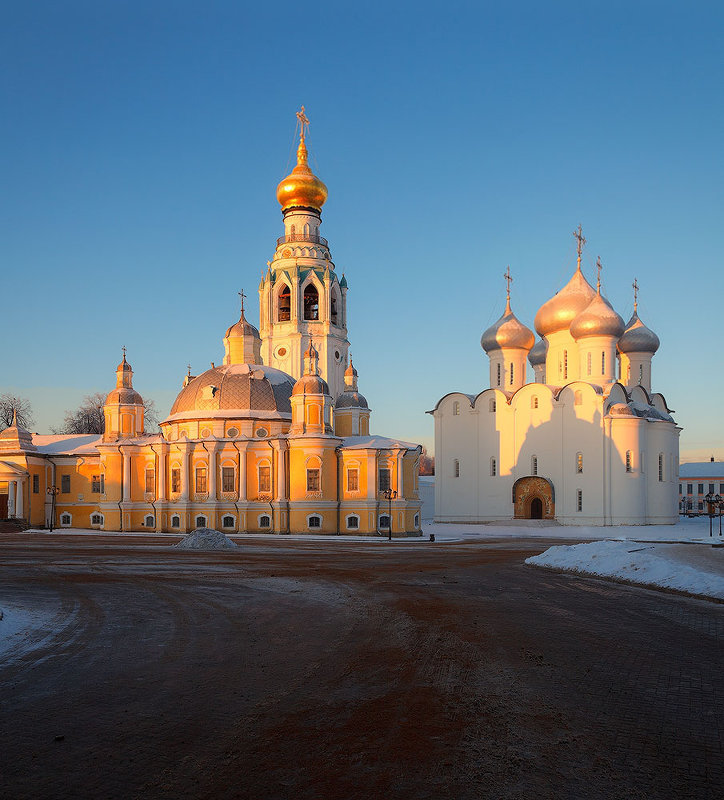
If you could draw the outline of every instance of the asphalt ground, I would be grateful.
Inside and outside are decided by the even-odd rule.
[[[527,567],[523,559],[559,542],[539,539],[460,543],[312,542],[245,538],[237,551],[203,552],[173,550],[170,538],[59,535],[0,535],[0,626],[29,614],[29,626],[0,656],[0,798],[386,798],[721,798],[724,794],[722,735],[724,728],[724,606],[698,599]]]

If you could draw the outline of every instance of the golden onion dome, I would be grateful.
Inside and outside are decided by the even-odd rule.
[[[570,332],[575,340],[596,336],[609,336],[618,339],[624,331],[624,321],[603,296],[598,291],[593,299],[585,309],[575,317],[570,326]]]
[[[533,347],[535,339],[533,332],[526,326],[518,320],[511,310],[510,301],[508,297],[504,314],[491,326],[484,332],[481,338],[481,345],[487,353],[506,348],[513,348],[529,350]]]
[[[308,157],[303,128],[297,152],[297,164],[289,175],[278,184],[277,191],[277,198],[283,211],[293,207],[305,207],[320,211],[328,196],[327,186],[315,176],[308,165]]]
[[[571,323],[591,302],[597,293],[581,273],[580,260],[574,274],[565,287],[540,307],[534,321],[534,325],[539,335],[544,336],[563,330],[568,329]]]

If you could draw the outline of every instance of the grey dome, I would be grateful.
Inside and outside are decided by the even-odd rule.
[[[208,411],[211,418],[214,411],[231,410],[277,412],[284,414],[291,414],[290,398],[294,384],[293,378],[282,371],[264,365],[248,364],[232,364],[212,368],[191,380],[185,388],[179,393],[171,410],[171,415],[187,412],[200,411]]]
[[[621,336],[625,328],[623,320],[603,296],[597,293],[586,308],[575,317],[570,326],[570,332],[574,339],[578,340],[582,338],[597,336],[608,336],[617,338]]]
[[[548,347],[548,342],[544,339],[540,339],[529,352],[528,360],[531,366],[545,365]]]
[[[335,403],[335,409],[350,408],[359,408],[368,409],[368,404],[366,398],[356,391],[344,391],[337,399]]]
[[[660,345],[659,337],[655,333],[642,323],[637,314],[637,310],[635,310],[618,342],[618,350],[622,353],[628,353],[641,352],[654,354],[658,349]]]

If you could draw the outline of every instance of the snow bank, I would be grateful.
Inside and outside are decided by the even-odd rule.
[[[553,546],[540,555],[526,559],[526,564],[582,574],[620,579],[636,584],[661,587],[724,600],[724,575],[707,570],[706,559],[695,566],[685,563],[686,559],[675,544],[648,544],[629,541],[609,541],[605,540],[567,546]],[[707,553],[711,554],[709,570],[721,569],[719,553],[707,547]]]
[[[230,540],[226,535],[219,531],[213,529],[203,528],[199,528],[186,535],[181,541],[173,546],[180,549],[201,550],[223,550],[237,548],[237,544]]]

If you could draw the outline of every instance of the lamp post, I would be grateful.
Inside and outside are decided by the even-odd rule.
[[[708,513],[710,524],[710,538],[714,534],[712,530],[714,511],[715,508],[720,508],[722,501],[722,497],[718,494],[714,495],[711,491],[705,496],[705,500],[707,503]],[[720,521],[720,527],[721,525],[721,519]],[[720,516],[721,518],[721,511]]]
[[[394,500],[397,496],[397,490],[388,489],[384,490],[383,495],[386,500],[388,500],[388,541],[392,541],[392,527],[391,504],[393,498]]]
[[[51,486],[46,489],[46,493],[50,496],[51,508],[49,522],[49,531],[52,532],[54,527],[55,514],[56,510],[56,497],[60,490],[57,486]]]

